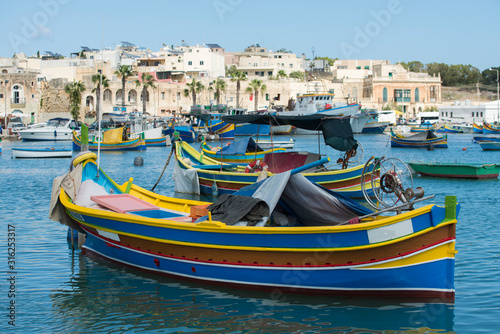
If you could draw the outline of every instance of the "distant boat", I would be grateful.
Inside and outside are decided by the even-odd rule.
[[[500,127],[492,125],[492,124],[487,123],[483,123],[483,133],[486,134],[500,134]]]
[[[11,148],[11,156],[15,158],[67,158],[72,156],[72,149],[60,149],[48,148],[40,149],[18,148]]]
[[[289,141],[284,140],[280,141],[272,140],[255,140],[258,146],[262,148],[263,149],[280,148],[291,149],[294,147],[295,141],[292,137]]]
[[[500,150],[500,142],[496,141],[483,141],[479,142],[479,144],[484,151],[496,150]]]
[[[472,126],[473,130],[472,133],[483,133],[483,126],[475,123],[474,121]]]
[[[416,162],[412,161],[407,163],[413,170],[421,175],[426,176],[449,178],[467,178],[472,179],[495,178],[499,176],[500,164],[487,164],[473,163],[433,162]]]
[[[88,145],[88,149],[91,151],[96,151],[100,148],[101,151],[111,151],[134,150],[141,150],[146,149],[146,145],[144,139],[138,138],[130,140],[122,141],[122,136],[123,128],[114,129],[105,131],[103,135],[103,139],[99,146],[98,140],[89,140]],[[82,144],[81,137],[74,132],[73,133],[73,150],[80,152]]]
[[[445,124],[445,125],[437,129],[436,132],[441,133],[462,133],[464,132],[463,129],[458,126]]]
[[[42,125],[37,127],[29,128],[19,131],[19,134],[22,140],[27,141],[67,141],[72,139],[72,131],[78,129],[78,124],[73,119],[65,118],[54,118],[49,120],[45,126]]]
[[[478,136],[474,136],[473,138],[473,142],[477,143],[485,141],[493,141],[500,142],[500,137],[496,137]]]
[[[431,145],[435,148],[447,148],[447,139],[446,135],[440,137],[435,135],[433,131],[427,130],[426,132],[418,133],[413,135],[407,136],[398,135],[391,131],[391,147],[406,147],[423,148],[427,148],[431,147]]]

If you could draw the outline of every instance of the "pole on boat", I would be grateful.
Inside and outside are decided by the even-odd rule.
[[[100,161],[100,155],[101,133],[101,126],[102,120],[101,122],[102,112],[102,98],[103,94],[102,89],[103,64],[104,63],[103,50],[104,28],[104,15],[103,13],[102,28],[103,26],[102,33],[101,58],[100,80],[99,98],[101,101],[101,103],[99,103],[99,110],[97,111],[99,116],[98,119],[98,133],[97,138],[98,142],[97,163],[97,176],[99,179]]]

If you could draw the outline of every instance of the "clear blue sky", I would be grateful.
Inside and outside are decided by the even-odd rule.
[[[272,50],[284,48],[299,55],[303,53],[310,58],[314,49],[314,55],[345,59],[387,59],[393,62],[418,60],[424,63],[437,62],[451,64],[470,64],[482,70],[500,64],[500,22],[498,18],[500,11],[500,0],[455,1],[449,0],[366,0],[346,1],[324,0],[305,1],[285,0],[190,0],[179,1],[157,0],[138,1],[84,0],[28,0],[24,1],[3,1],[2,6],[0,57],[11,57],[14,51],[21,51],[28,55],[35,55],[38,50],[57,52],[67,56],[72,52],[80,52],[80,46],[87,46],[91,48],[112,47],[124,40],[157,51],[164,44],[180,44],[183,39],[187,44],[217,43],[228,51],[241,51],[247,46],[257,43]]]

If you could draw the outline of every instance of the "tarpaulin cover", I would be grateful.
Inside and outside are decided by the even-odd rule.
[[[280,209],[285,209],[286,213],[296,218],[301,224],[311,226],[319,226],[344,224],[352,218],[372,213],[369,209],[346,197],[325,188],[308,180],[300,173],[293,174],[289,171],[274,176],[241,189],[232,195],[226,196],[218,199],[214,206],[218,208],[217,216],[211,218],[229,224],[234,224],[235,218],[249,216],[254,217],[259,215],[263,217],[261,222],[252,221],[247,223],[252,225],[261,226],[265,225],[279,203]],[[255,206],[240,200],[231,200],[231,196],[245,196],[264,201],[269,209],[268,214],[262,214],[262,205],[257,205],[257,213],[253,212]],[[221,212],[221,208],[225,208],[226,212]],[[238,225],[242,225],[243,221],[239,221]],[[223,203],[230,200],[227,205]]]
[[[103,133],[103,139],[102,143],[107,144],[115,144],[122,143],[123,130],[123,126],[119,128],[108,130]]]
[[[224,146],[223,145],[222,151],[225,155],[244,154],[250,152],[257,152],[262,151],[262,150],[251,137],[247,137],[240,140],[235,141],[228,145]]]
[[[300,116],[288,116],[264,114],[265,115],[255,115],[237,115],[223,116],[223,120],[228,123],[233,123],[237,124],[244,123],[275,125],[291,125],[302,129],[313,130],[321,130],[326,144],[339,151],[346,151],[358,147],[357,142],[354,138],[350,122],[350,118],[344,118],[342,117],[336,118],[319,114]]]

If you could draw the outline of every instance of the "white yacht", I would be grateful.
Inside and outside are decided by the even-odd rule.
[[[72,134],[73,130],[77,130],[78,126],[77,122],[72,119],[66,118],[54,118],[49,120],[45,126],[34,127],[19,131],[19,134],[22,140],[27,141],[67,141],[72,140]]]
[[[362,130],[369,118],[359,112],[360,106],[359,104],[349,104],[342,102],[333,102],[334,94],[328,93],[324,93],[320,94],[306,94],[297,97],[297,102],[294,110],[290,111],[279,112],[278,115],[286,115],[295,116],[317,114],[323,114],[326,116],[342,116],[351,118],[351,126],[354,133],[361,133]],[[306,134],[315,133],[314,131],[301,129],[294,129],[296,134]]]

